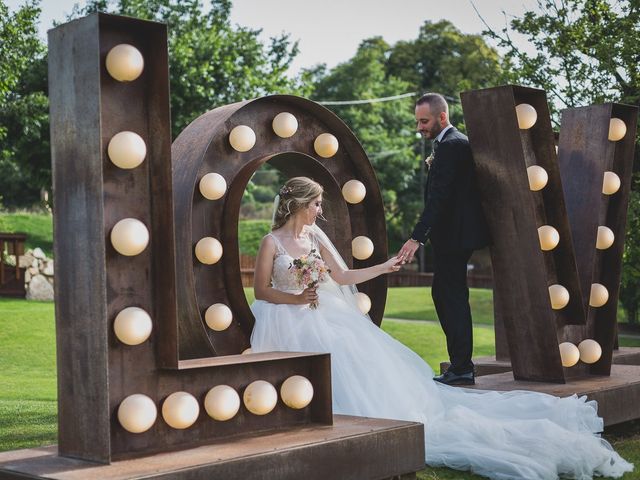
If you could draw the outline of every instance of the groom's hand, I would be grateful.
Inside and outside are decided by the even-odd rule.
[[[412,261],[416,251],[418,250],[420,244],[416,241],[412,239],[408,239],[405,243],[400,250],[397,255],[402,264],[409,263]]]

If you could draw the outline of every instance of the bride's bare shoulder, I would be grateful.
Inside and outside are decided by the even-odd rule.
[[[276,242],[271,233],[267,233],[262,239],[260,245],[260,250],[275,251],[276,249]]]

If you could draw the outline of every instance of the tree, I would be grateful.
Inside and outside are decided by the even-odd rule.
[[[0,0],[0,191],[2,196],[0,202],[8,206],[29,205],[38,201],[41,188],[50,188],[50,170],[48,132],[48,103],[46,95],[46,72],[45,47],[38,37],[37,24],[40,13],[38,2],[29,2],[11,14],[4,2]]]
[[[379,37],[364,40],[354,57],[329,72],[322,66],[303,72],[302,77],[314,85],[308,94],[315,100],[344,100],[384,98],[414,91],[415,97],[385,102],[351,105],[327,105],[350,126],[362,143],[375,169],[383,192],[391,250],[397,248],[408,237],[423,206],[422,191],[425,171],[422,160],[430,147],[415,135],[414,102],[420,92],[437,91],[449,98],[452,123],[464,130],[458,96],[462,90],[493,85],[502,74],[498,54],[486,45],[480,36],[463,34],[447,21],[434,23],[427,21],[422,27],[416,40],[399,42],[392,46]]]
[[[298,52],[297,43],[291,43],[287,34],[271,39],[266,46],[258,38],[260,31],[238,26],[232,28],[229,17],[232,4],[230,0],[213,0],[209,9],[205,10],[200,0],[90,0],[84,8],[75,8],[71,18],[101,11],[168,23],[172,127],[174,138],[187,125],[199,115],[216,107],[273,93],[291,93],[296,90],[295,81],[286,77],[287,70]]]
[[[640,21],[640,6],[636,0],[621,0],[613,4],[606,0],[537,0],[537,11],[528,11],[498,32],[490,28],[486,33],[506,50],[505,58],[511,66],[509,78],[514,81],[527,83],[546,90],[551,100],[551,106],[556,113],[559,108],[574,107],[587,104],[614,101],[636,104],[640,101],[640,73],[637,67],[639,59],[640,31],[637,26]],[[534,48],[535,54],[525,52],[515,44],[512,38],[512,30],[526,37]]]
[[[90,0],[84,8],[75,7],[68,20],[98,11],[108,12],[168,23],[172,130],[175,137],[197,116],[219,106],[272,93],[294,93],[300,86],[296,80],[288,78],[287,71],[298,50],[296,43],[290,42],[287,35],[273,38],[265,45],[259,39],[260,31],[241,27],[232,27],[229,20],[231,5],[230,0],[215,0],[207,10],[199,0]],[[30,206],[37,201],[42,189],[49,190],[51,183],[48,112],[46,46],[37,38],[37,23],[40,11],[37,0],[32,0],[10,16],[4,0],[0,0],[0,188],[6,206]]]
[[[459,101],[460,92],[468,90],[489,87],[498,84],[504,75],[501,65],[501,60],[496,50],[486,44],[482,36],[462,33],[450,21],[442,20],[437,22],[426,21],[420,29],[417,39],[410,41],[402,41],[395,44],[390,52],[387,69],[387,73],[407,82],[417,91],[423,93],[433,91],[442,94],[449,99],[451,123],[464,130],[462,111]]]
[[[511,80],[545,89],[549,95],[556,124],[558,109],[609,101],[640,105],[640,73],[638,66],[640,59],[640,5],[637,0],[621,0],[614,3],[604,0],[537,0],[537,11],[529,11],[512,21],[499,32],[490,28],[486,33],[507,51],[505,57],[511,66]],[[623,261],[622,284],[620,299],[629,321],[637,324],[640,307],[640,226],[636,217],[640,200],[640,167],[636,161],[634,165],[634,179],[631,194]],[[511,37],[514,31],[528,38],[537,53],[529,54],[517,46]],[[640,151],[640,140],[636,137],[636,160]]]
[[[419,180],[415,174],[420,164],[414,149],[416,141],[413,125],[413,98],[406,98],[391,102],[379,102],[354,105],[328,105],[355,133],[361,142],[373,165],[382,191],[390,237],[397,240],[403,238],[419,213]],[[333,101],[360,99],[373,99],[392,96],[401,93],[411,92],[412,85],[393,76],[387,75],[386,62],[390,47],[381,37],[375,37],[362,42],[354,57],[323,76],[317,77],[311,97],[316,100]],[[322,71],[315,70],[316,75]],[[410,191],[410,195],[402,194]]]

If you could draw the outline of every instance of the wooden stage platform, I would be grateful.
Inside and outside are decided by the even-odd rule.
[[[535,391],[563,397],[575,394],[579,396],[586,395],[589,399],[598,401],[598,415],[603,417],[605,426],[615,425],[640,418],[640,366],[632,365],[612,365],[611,376],[592,376],[585,379],[573,380],[564,384],[559,384],[514,380],[511,371],[486,375],[476,376],[476,385],[465,387],[474,389],[504,391],[523,390]]]
[[[473,359],[476,369],[476,376],[482,376],[511,371],[511,365],[509,361],[497,360],[495,356],[487,356],[485,357],[478,357]],[[613,351],[612,365],[640,365],[640,347],[619,347],[619,349]],[[440,372],[442,373],[447,370],[449,366],[449,362],[440,362]]]
[[[242,436],[191,449],[152,455],[136,459],[119,461],[104,465],[58,456],[56,446],[19,450],[0,453],[0,479],[41,479],[76,480],[96,479],[107,480],[139,479],[226,480],[300,480],[323,480],[331,478],[346,480],[387,479],[407,480],[416,478],[415,473],[425,467],[424,428],[420,423],[335,415],[333,426],[311,426],[268,433],[258,436]]]
[[[509,361],[497,360],[495,356],[486,356],[484,357],[478,357],[473,359],[476,369],[476,376],[482,376],[511,371],[511,365]],[[612,364],[617,365],[640,365],[640,347],[621,347],[613,352]],[[449,362],[440,362],[440,372],[442,373],[446,371],[450,365]]]

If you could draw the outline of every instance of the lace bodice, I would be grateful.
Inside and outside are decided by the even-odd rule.
[[[274,259],[271,279],[273,288],[283,291],[293,291],[300,292],[302,289],[297,282],[293,269],[289,268],[295,258],[288,253],[278,238],[274,234],[268,234],[274,239],[276,247],[276,253]],[[310,233],[311,248],[319,252],[319,246],[317,241]]]

